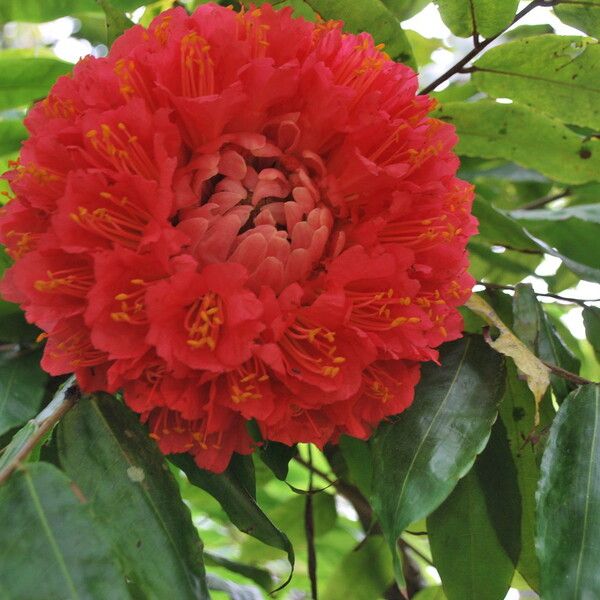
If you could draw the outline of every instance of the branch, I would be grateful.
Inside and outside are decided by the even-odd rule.
[[[586,307],[588,303],[596,303],[600,302],[600,299],[586,299],[570,297],[547,292],[545,293],[533,291],[536,296],[547,297],[570,303],[576,304],[583,307]],[[477,284],[483,286],[488,289],[495,290],[506,290],[515,291],[515,286],[480,281],[476,281]]]
[[[309,469],[308,493],[305,500],[305,512],[304,517],[305,533],[307,544],[307,562],[311,591],[311,596],[312,600],[318,600],[317,581],[317,562],[315,544],[314,515],[313,508],[313,494],[311,493],[313,486],[313,470]],[[312,446],[308,445],[308,463],[312,468]]]
[[[577,385],[584,385],[596,383],[594,382],[564,369],[561,367],[547,362],[542,360],[543,364],[550,369],[553,373],[562,378],[572,382]]]
[[[421,91],[420,95],[428,94],[433,91],[441,84],[456,74],[464,71],[465,66],[483,50],[499,37],[503,34],[522,18],[538,6],[552,6],[557,3],[557,0],[534,0],[517,14],[511,23],[505,28],[497,34],[482,41],[475,42],[474,48],[448,70]]]
[[[542,197],[535,200],[520,207],[523,210],[531,210],[543,207],[544,206],[551,202],[562,198],[571,194],[571,190],[568,188],[560,192],[553,195]]]
[[[13,455],[8,458],[0,470],[0,486],[4,483],[10,476],[25,460],[52,427],[57,424],[60,420],[77,402],[82,397],[74,377],[70,377],[63,385],[52,400],[29,424],[33,424],[34,430],[19,448],[18,443]],[[11,451],[11,445],[4,449],[7,453]],[[11,444],[17,441],[15,436]]]

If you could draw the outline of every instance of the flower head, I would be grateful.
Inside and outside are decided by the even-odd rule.
[[[435,102],[417,94],[416,74],[407,67],[393,62],[368,34],[346,35],[338,22],[311,23],[266,5],[239,13],[207,3],[190,16],[180,7],[159,15],[147,29],[136,25],[117,40],[106,58],[85,58],[32,109],[26,120],[31,136],[7,175],[15,195],[0,217],[0,237],[15,262],[2,283],[3,296],[22,305],[28,318],[47,333],[43,367],[54,375],[75,371],[84,390],[123,390],[126,403],[137,411],[164,452],[191,452],[201,467],[223,471],[233,452],[249,453],[255,445],[245,425],[254,419],[264,439],[325,444],[345,433],[365,439],[384,417],[400,412],[411,403],[421,361],[437,360],[437,345],[460,336],[462,324],[457,309],[471,293],[465,246],[475,229],[470,186],[455,178],[454,128],[428,116]]]

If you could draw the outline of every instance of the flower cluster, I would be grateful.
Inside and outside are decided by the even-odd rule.
[[[165,453],[191,452],[200,466],[216,471],[225,469],[233,452],[249,453],[256,444],[248,434],[247,421],[254,420],[264,440],[324,444],[346,434],[365,439],[384,417],[400,412],[411,403],[421,361],[437,360],[437,345],[460,336],[461,320],[456,307],[468,298],[473,283],[467,272],[466,242],[475,229],[470,186],[454,177],[459,163],[451,150],[456,140],[451,126],[428,116],[435,102],[416,93],[417,79],[412,69],[392,61],[368,34],[343,34],[340,22],[308,22],[266,5],[240,13],[208,3],[189,16],[181,7],[160,14],[147,29],[136,25],[115,42],[107,58],[85,58],[31,110],[25,122],[31,134],[7,177],[16,196],[2,210],[0,237],[15,262],[1,285],[5,298],[23,305],[28,319],[47,332],[43,366],[52,375],[75,372],[83,390],[123,390],[125,402],[139,414]]]

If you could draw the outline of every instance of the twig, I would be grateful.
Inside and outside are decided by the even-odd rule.
[[[535,200],[520,207],[520,209],[525,210],[531,210],[543,207],[549,203],[567,196],[571,195],[571,190],[568,188],[560,192],[553,195],[542,197]]]
[[[504,33],[513,25],[535,8],[539,6],[551,6],[557,3],[556,0],[534,0],[519,12],[508,26],[497,34],[475,44],[473,49],[444,73],[420,92],[421,95],[430,93],[436,89],[439,85],[458,73],[463,72],[465,66],[483,50]]]
[[[59,390],[52,401],[33,419],[29,422],[34,424],[36,428],[30,436],[9,460],[5,466],[0,470],[0,484],[1,486],[22,463],[34,449],[48,431],[59,422],[62,417],[73,407],[80,398],[80,392],[75,380],[72,376]]]
[[[559,366],[547,362],[542,360],[543,364],[547,366],[553,373],[560,377],[578,385],[583,385],[591,384],[596,383],[571,372]]]
[[[305,531],[307,543],[308,571],[310,582],[312,600],[318,600],[317,579],[317,564],[315,544],[315,539],[313,505],[313,494],[308,492],[305,502]],[[309,476],[308,489],[312,491],[313,483],[313,471],[309,468]],[[308,447],[308,463],[312,468],[312,448],[310,444]]]
[[[416,555],[429,565],[431,566],[435,566],[430,558],[429,558],[419,550],[413,545],[402,538],[400,538],[399,543],[403,546],[407,548]]]
[[[589,299],[575,298],[552,293],[547,292],[545,293],[533,291],[536,296],[548,297],[562,301],[577,304],[581,306],[586,307],[588,303],[595,303],[600,302],[600,299]],[[493,290],[506,290],[515,291],[515,286],[494,283],[481,281],[476,281],[477,284]]]

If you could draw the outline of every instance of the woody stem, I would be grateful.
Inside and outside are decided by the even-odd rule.
[[[71,376],[60,388],[50,403],[15,436],[10,444],[5,448],[0,465],[0,486],[4,483],[10,476],[25,460],[43,438],[77,402],[81,398],[81,393],[75,381],[75,377]],[[19,439],[19,433],[25,432],[27,427],[31,427],[31,433],[25,435],[25,439]]]

